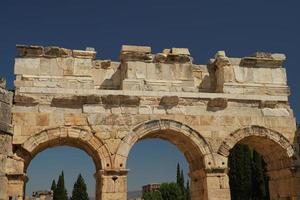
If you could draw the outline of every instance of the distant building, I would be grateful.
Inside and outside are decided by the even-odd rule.
[[[142,195],[143,197],[146,192],[158,191],[160,188],[160,184],[158,183],[149,183],[151,184],[144,185],[142,188]]]
[[[53,200],[53,191],[35,191],[37,192],[33,192],[32,197],[28,198],[28,200]]]

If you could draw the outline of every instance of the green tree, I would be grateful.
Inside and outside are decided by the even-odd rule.
[[[54,192],[56,189],[56,184],[55,180],[53,180],[51,186],[51,190]]]
[[[176,176],[176,182],[179,186],[180,184],[180,180],[181,176],[180,171],[180,167],[179,163],[177,163],[177,167]]]
[[[268,178],[266,174],[266,164],[260,154],[253,150],[252,159],[253,157],[252,173],[252,177],[253,181],[252,186],[253,184],[253,190],[252,195],[253,193],[253,199],[265,200],[269,200]]]
[[[180,187],[179,186],[177,183],[162,183],[159,190],[163,199],[164,200],[182,200],[183,198]]]
[[[150,192],[146,192],[143,197],[144,200],[164,200],[162,197],[161,193],[159,192],[161,191],[152,191]]]
[[[230,170],[229,174],[230,180],[230,184],[231,196],[232,200],[241,200],[239,199],[247,200],[252,198],[252,154],[250,149],[245,145],[236,145],[231,151],[229,159],[229,166]]]
[[[55,191],[54,190],[53,200],[68,200],[67,191],[65,187],[64,179],[64,175],[63,170],[61,174],[59,177]]]
[[[184,179],[183,170],[181,170],[180,176],[180,180],[179,185],[182,195],[185,196],[185,192]]]
[[[191,200],[190,191],[189,180],[187,180],[186,185],[185,199],[186,200]]]
[[[71,200],[89,200],[89,198],[87,192],[87,188],[84,180],[82,176],[81,175],[80,173],[79,175],[76,182],[75,183],[73,187],[72,195]]]

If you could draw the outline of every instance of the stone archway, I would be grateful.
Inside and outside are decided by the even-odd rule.
[[[144,122],[136,126],[122,141],[118,149],[115,161],[115,166],[122,168],[126,166],[126,161],[130,151],[134,144],[141,140],[149,138],[157,138],[169,141],[177,147],[185,156],[189,165],[190,174],[189,175],[191,179],[191,196],[193,200],[200,199],[209,199],[207,183],[212,176],[208,176],[209,171],[213,171],[217,165],[216,160],[209,144],[196,130],[180,122],[166,119],[162,119],[158,120],[152,120]],[[218,175],[220,179],[224,179],[222,171]],[[229,193],[226,190],[225,196]],[[229,197],[223,199],[229,199]]]
[[[92,133],[89,131],[81,128],[75,127],[57,127],[55,128],[47,129],[40,132],[30,137],[19,147],[17,147],[16,154],[23,162],[23,173],[26,174],[27,169],[32,159],[39,153],[49,148],[60,146],[68,146],[78,148],[86,152],[92,159],[95,165],[96,171],[95,175],[96,181],[96,199],[99,200],[103,198],[101,197],[102,191],[102,180],[100,175],[99,177],[99,172],[110,169],[112,165],[110,153],[108,149],[104,143]],[[25,193],[25,187],[27,180],[23,179],[18,183],[22,185],[18,188],[23,188],[23,193]]]
[[[229,137],[224,140],[219,149],[218,153],[224,156],[228,157],[232,148],[237,144],[244,144],[256,150],[260,154],[262,155],[267,165],[269,180],[270,199],[277,199],[288,198],[292,199],[299,196],[299,174],[296,174],[295,171],[296,162],[299,162],[296,152],[293,147],[290,143],[283,135],[276,131],[259,126],[250,126],[245,128],[239,129],[231,134]]]

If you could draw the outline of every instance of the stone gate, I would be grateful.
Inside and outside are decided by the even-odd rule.
[[[152,53],[150,47],[122,45],[119,62],[96,59],[95,49],[73,50],[56,47],[47,47],[18,45],[14,69],[16,77],[14,82],[15,92],[6,91],[4,79],[0,81],[0,200],[14,198],[23,199],[27,180],[26,171],[31,161],[39,152],[55,146],[66,145],[82,149],[92,158],[96,167],[95,177],[96,181],[96,200],[127,200],[127,172],[126,163],[130,150],[138,141],[149,138],[159,138],[173,143],[185,156],[189,164],[192,200],[219,200],[230,199],[228,172],[228,158],[230,150],[237,144],[246,144],[262,154],[267,164],[271,199],[300,199],[300,183],[299,134],[296,130],[296,122],[288,101],[289,89],[286,78],[286,71],[283,65],[285,58],[284,54],[259,53],[241,58],[232,58],[227,56],[224,51],[220,51],[205,65],[194,64],[188,49],[182,48],[165,49],[162,53]]]

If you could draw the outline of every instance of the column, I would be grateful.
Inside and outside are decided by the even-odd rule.
[[[128,170],[100,170],[95,173],[96,183],[96,200],[127,200],[127,176]]]
[[[11,174],[7,175],[8,179],[8,198],[10,197],[13,199],[21,200],[25,199],[25,189],[26,183],[28,180],[26,174]]]
[[[197,199],[206,200],[229,200],[231,199],[230,194],[229,182],[229,178],[226,172],[224,172],[224,169],[208,170],[201,169],[201,170],[194,171],[189,174],[191,179],[191,196],[192,200],[199,200]]]

